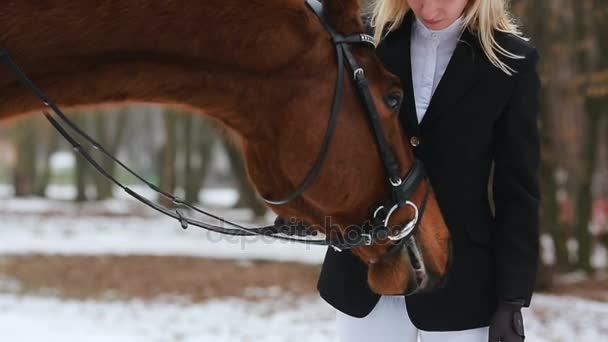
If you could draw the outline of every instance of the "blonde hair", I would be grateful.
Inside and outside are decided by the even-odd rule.
[[[524,40],[529,40],[522,35],[518,26],[508,10],[506,0],[469,0],[464,12],[463,28],[467,28],[477,36],[483,51],[491,63],[508,75],[516,71],[499,59],[497,54],[514,59],[522,59],[525,57],[511,53],[498,44],[494,36],[494,30],[512,34]],[[379,43],[391,31],[399,27],[405,15],[410,9],[406,0],[373,0],[370,24],[374,31],[374,39]]]

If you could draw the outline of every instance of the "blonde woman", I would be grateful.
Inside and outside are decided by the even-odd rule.
[[[321,296],[337,309],[337,328],[341,341],[345,341],[424,342],[446,341],[455,342],[513,342],[525,340],[521,308],[529,306],[534,286],[538,260],[538,220],[539,194],[537,172],[539,161],[539,137],[537,125],[539,80],[535,66],[539,57],[536,50],[521,34],[506,8],[505,0],[377,0],[367,25],[379,43],[377,53],[388,70],[400,77],[405,91],[400,117],[415,153],[424,163],[452,236],[452,262],[445,286],[431,293],[421,293],[408,296],[378,296],[367,287],[366,266],[347,251],[338,253],[328,248],[318,285]],[[491,198],[487,190],[493,163],[494,167]],[[494,214],[489,202],[494,202]]]

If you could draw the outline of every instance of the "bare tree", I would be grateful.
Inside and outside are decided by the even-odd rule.
[[[579,1],[573,0],[573,11],[575,15],[575,30],[578,42],[582,42],[577,51],[577,65],[579,70],[584,77],[581,87],[586,121],[584,131],[581,155],[582,169],[578,180],[576,214],[576,229],[578,244],[578,255],[577,266],[590,273],[594,271],[590,263],[592,248],[592,238],[589,227],[592,217],[592,207],[593,199],[591,190],[593,174],[596,169],[601,117],[606,114],[608,106],[606,90],[605,86],[607,82],[600,76],[608,71],[608,57],[606,57],[608,46],[605,40],[607,37],[604,31],[608,29],[606,21],[606,11],[608,4],[604,1]]]
[[[177,151],[176,132],[176,124],[178,111],[171,109],[166,109],[164,113],[164,131],[165,143],[162,148],[159,160],[160,164],[160,178],[159,183],[162,190],[168,193],[173,193],[176,186],[176,155]],[[160,203],[168,207],[172,207],[173,203],[163,197],[159,198]]]
[[[210,120],[193,115],[188,115],[185,122],[186,126],[184,131],[185,141],[184,181],[185,193],[185,200],[190,203],[194,203],[198,201],[198,194],[202,187],[211,164],[212,149],[219,138],[216,125]]]
[[[123,140],[128,124],[128,115],[131,108],[126,106],[121,108],[116,113],[109,113],[105,111],[97,111],[93,112],[96,135],[97,139],[111,155],[116,155]],[[95,184],[97,200],[103,200],[112,197],[112,193],[113,183],[107,179],[99,172],[95,172],[93,179]],[[112,175],[115,175],[116,165],[110,158],[101,157],[97,160],[101,166]]]
[[[34,195],[36,178],[36,153],[37,135],[31,119],[21,119],[23,120],[15,124],[14,137],[17,153],[16,164],[13,173],[14,196],[21,197]]]
[[[266,213],[267,209],[263,202],[261,201],[249,180],[246,174],[244,161],[241,153],[236,145],[231,141],[225,138],[224,143],[230,163],[233,174],[237,183],[237,187],[239,190],[239,198],[234,207],[246,207],[251,209],[256,217],[261,217]]]

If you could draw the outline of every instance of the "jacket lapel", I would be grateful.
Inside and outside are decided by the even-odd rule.
[[[377,48],[377,53],[386,68],[400,78],[404,91],[403,104],[400,113],[402,125],[409,136],[415,135],[420,136],[421,131],[433,125],[460,98],[474,85],[477,79],[476,60],[476,54],[478,44],[475,35],[465,30],[433,95],[427,111],[423,117],[422,121],[418,124],[412,80],[410,41],[412,25],[415,17],[411,9],[405,16],[399,28],[389,33]]]
[[[462,97],[471,89],[478,79],[476,58],[480,58],[476,55],[476,47],[477,42],[476,37],[468,29],[463,32],[444,73],[432,97],[428,108],[420,123],[421,130],[426,130],[426,128],[431,126],[443,115],[449,115],[450,109]]]

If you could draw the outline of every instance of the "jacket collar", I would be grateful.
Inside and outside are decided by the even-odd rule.
[[[464,13],[456,20],[446,28],[439,30],[434,30],[427,28],[421,20],[417,16],[413,22],[412,30],[417,37],[421,37],[427,40],[433,40],[435,39],[439,41],[456,40],[461,36],[462,31],[462,24],[464,21]]]
[[[411,10],[406,13],[400,26],[388,34],[378,47],[376,52],[386,68],[401,79],[404,92],[404,99],[400,114],[402,123],[408,135],[420,135],[421,131],[435,124],[442,115],[449,115],[450,109],[462,97],[470,90],[477,80],[477,61],[480,49],[476,36],[467,29],[464,30],[456,47],[444,74],[437,87],[422,121],[418,124],[416,113],[412,81],[410,46],[410,39],[415,16]]]

